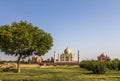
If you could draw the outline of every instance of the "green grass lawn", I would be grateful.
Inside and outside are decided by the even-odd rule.
[[[23,68],[21,69],[21,73],[7,72],[5,72],[0,75],[0,79],[3,81],[120,81],[120,72],[118,71],[108,71],[104,74],[93,74],[87,71],[82,69],[77,66],[64,66],[66,67],[61,67],[45,68]]]

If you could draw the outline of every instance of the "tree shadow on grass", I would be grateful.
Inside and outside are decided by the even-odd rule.
[[[3,72],[12,72],[17,73],[17,69],[9,68],[5,68],[1,70],[3,70]]]

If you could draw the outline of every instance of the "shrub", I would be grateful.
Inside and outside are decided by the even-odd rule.
[[[4,67],[3,72],[17,72],[17,69],[12,68],[8,67],[6,68],[5,69]]]
[[[119,60],[118,67],[119,72],[120,70],[120,62]]]
[[[10,70],[10,68],[8,66],[7,68],[3,68],[3,72],[9,72]]]
[[[91,65],[91,70],[92,70],[94,74],[101,74],[105,73],[105,64],[102,62],[93,62]]]
[[[107,68],[111,70],[118,70],[119,60],[114,60],[110,62],[107,62],[106,64]]]
[[[106,66],[105,63],[92,60],[90,61],[85,61],[81,62],[79,66],[82,68],[84,68],[88,70],[93,72],[95,74],[101,74],[105,73]]]
[[[79,68],[84,68],[88,70],[92,69],[90,67],[90,65],[92,61],[86,60],[88,61],[82,61],[79,66],[81,67]]]

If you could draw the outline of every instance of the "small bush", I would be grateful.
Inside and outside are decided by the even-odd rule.
[[[120,62],[119,60],[118,67],[119,72],[120,70]]]
[[[110,62],[107,62],[106,64],[107,68],[111,70],[118,70],[119,60],[114,60]]]
[[[3,68],[3,72],[9,72],[10,70],[10,68],[8,66],[7,68]]]
[[[81,67],[79,68],[84,68],[88,70],[91,70],[90,65],[92,61],[86,60],[88,61],[82,61],[79,66]]]
[[[94,74],[101,74],[105,73],[105,64],[102,62],[92,62],[94,63],[90,66],[92,67],[91,70],[92,70]]]
[[[88,70],[93,72],[95,74],[101,74],[105,73],[106,66],[105,63],[91,60],[92,61],[85,61],[81,62],[79,66],[82,68],[84,68]]]
[[[17,72],[17,69],[12,69],[14,68],[6,67],[8,68],[4,68],[3,71],[4,72]]]

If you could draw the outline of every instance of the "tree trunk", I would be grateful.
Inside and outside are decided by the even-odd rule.
[[[16,72],[20,73],[20,60],[22,56],[21,53],[19,57],[18,56],[17,65],[17,69],[18,71]]]

